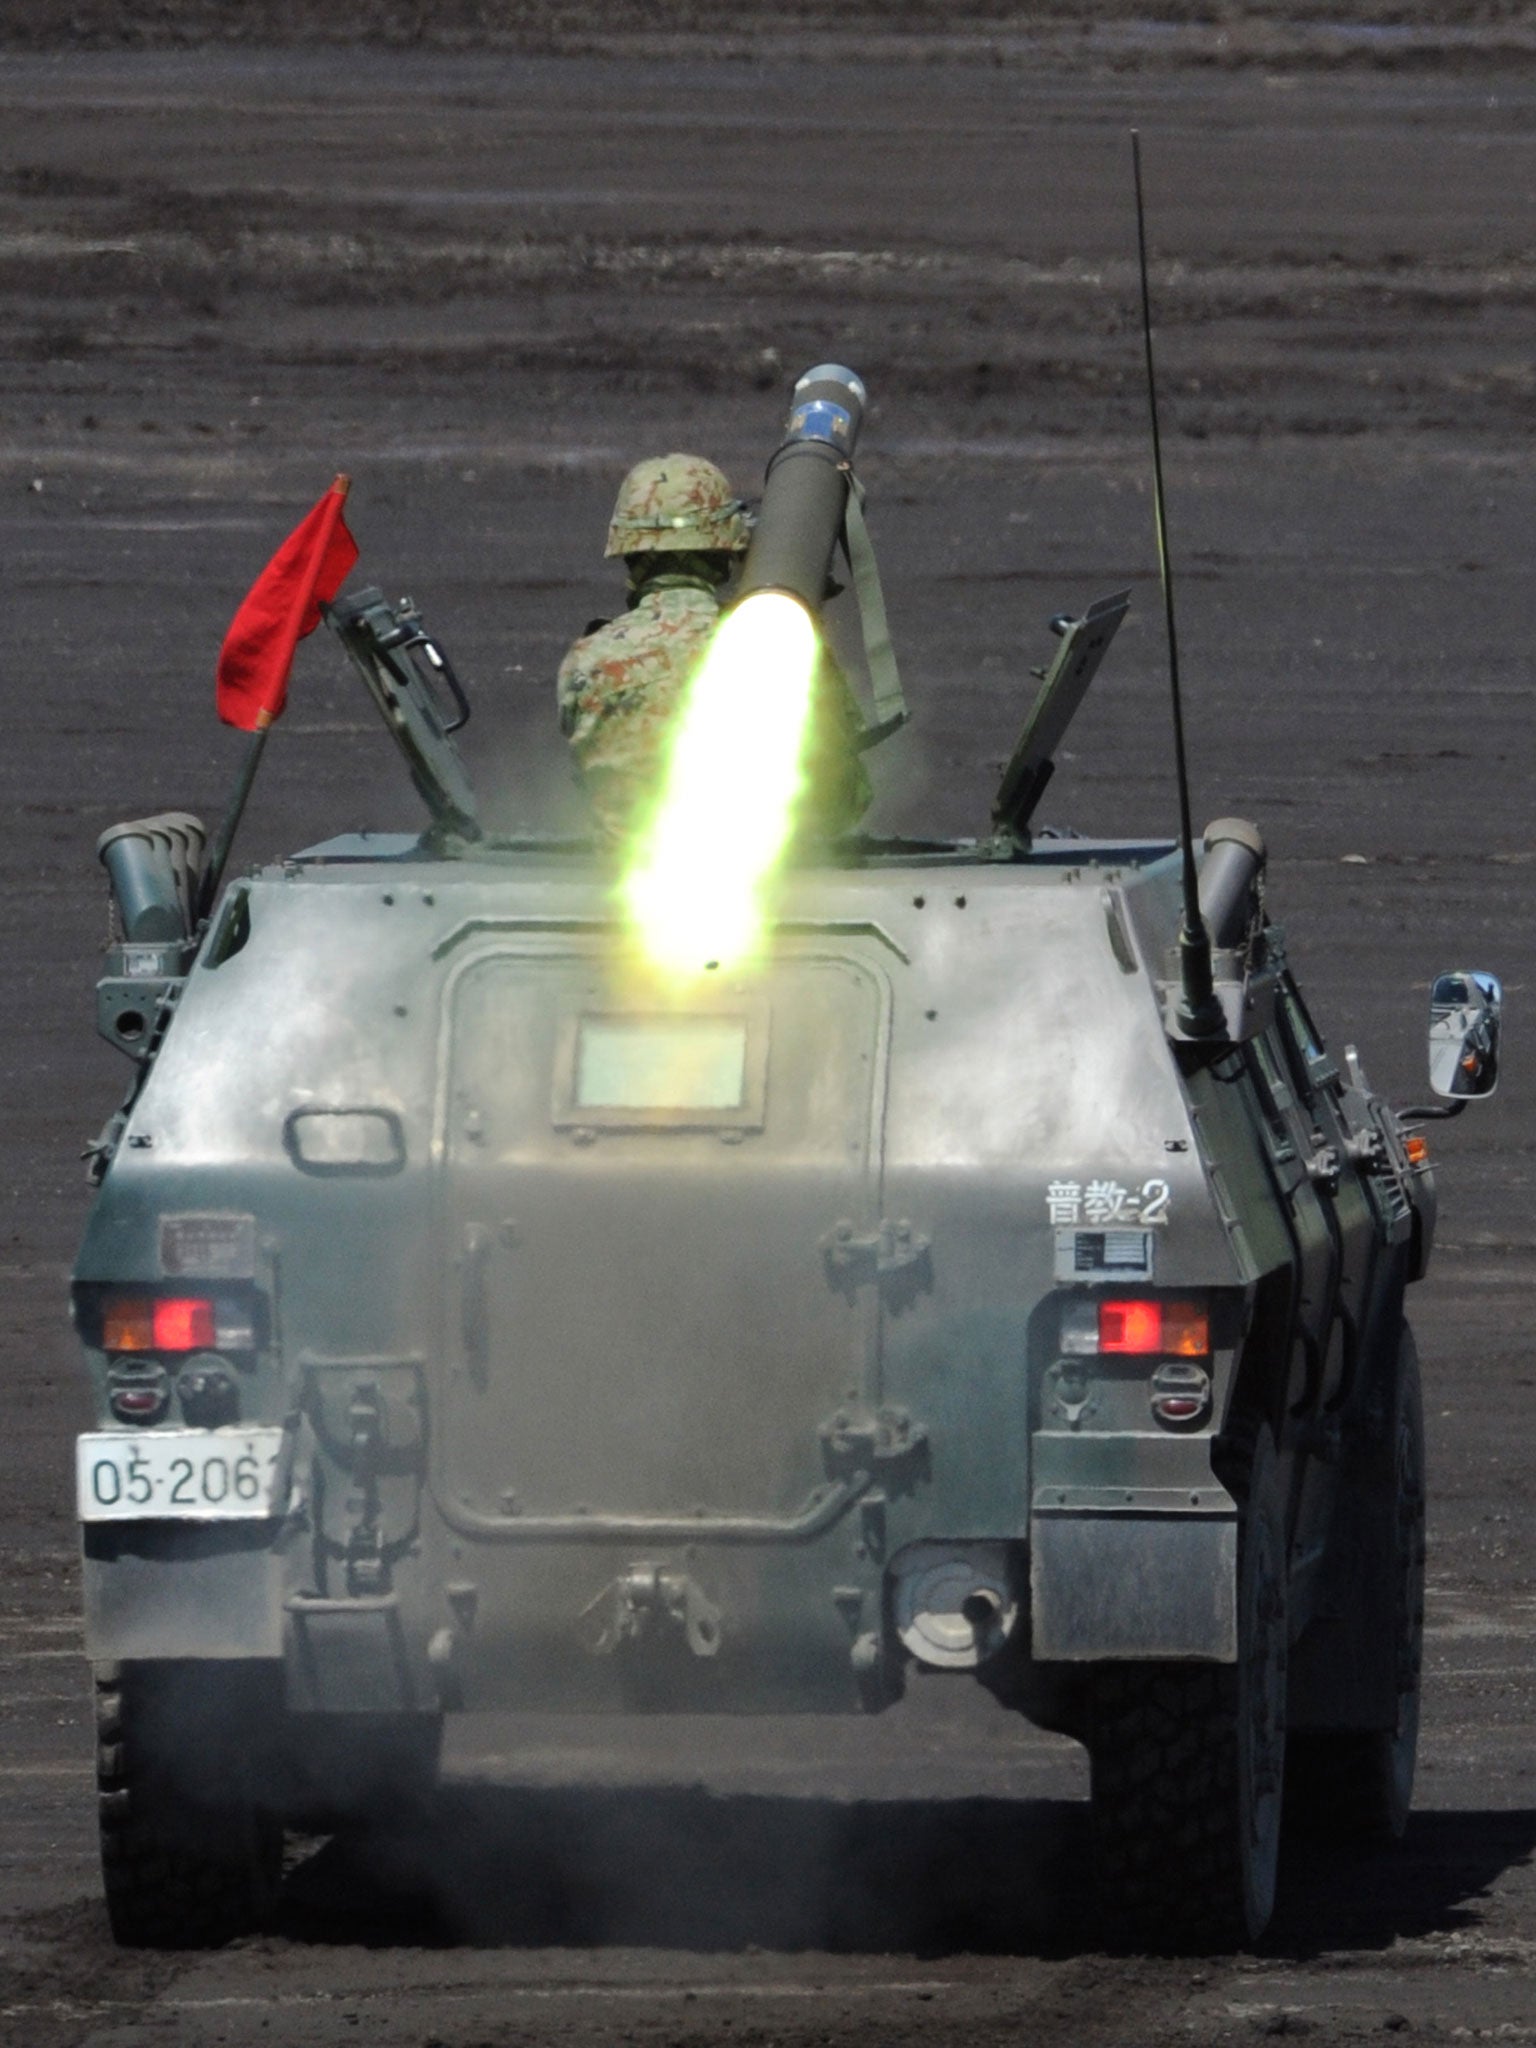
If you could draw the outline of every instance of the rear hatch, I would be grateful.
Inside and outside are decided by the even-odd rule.
[[[811,1534],[838,1511],[822,1433],[862,1397],[878,1364],[871,1290],[847,1285],[833,1245],[866,1236],[879,1210],[889,991],[878,971],[843,952],[787,941],[768,970],[747,981],[712,977],[678,1000],[618,978],[597,941],[518,933],[479,940],[446,983],[436,1157],[441,1307],[433,1451],[434,1487],[445,1516],[463,1529],[505,1535],[701,1534],[745,1538]]]

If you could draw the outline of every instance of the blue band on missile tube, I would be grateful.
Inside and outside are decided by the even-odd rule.
[[[788,423],[788,438],[795,440],[820,441],[844,448],[850,443],[852,419],[848,410],[828,400],[812,400],[791,411]]]

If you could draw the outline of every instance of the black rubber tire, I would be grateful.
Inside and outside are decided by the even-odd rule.
[[[189,1663],[129,1663],[98,1667],[96,1679],[98,1809],[104,1890],[113,1937],[123,1946],[186,1949],[214,1947],[258,1927],[271,1908],[281,1873],[282,1831],[278,1818],[262,1809],[254,1789],[261,1781],[265,1716],[275,1692],[264,1667]]]
[[[1240,1468],[1227,1482],[1239,1499],[1237,1587],[1238,1660],[1234,1665],[1182,1663],[1104,1665],[1091,1678],[1089,1735],[1093,1832],[1100,1891],[1113,1935],[1159,1950],[1212,1952],[1251,1944],[1262,1934],[1273,1912],[1283,1799],[1287,1626],[1285,1525],[1273,1444],[1267,1425],[1250,1431]]]
[[[1309,1731],[1296,1738],[1289,1768],[1288,1801],[1293,1819],[1312,1837],[1326,1840],[1387,1843],[1403,1839],[1411,1806],[1420,1715],[1425,1563],[1425,1460],[1421,1378],[1415,1341],[1405,1322],[1398,1355],[1390,1423],[1393,1463],[1392,1654],[1397,1696],[1396,1723],[1390,1730]]]

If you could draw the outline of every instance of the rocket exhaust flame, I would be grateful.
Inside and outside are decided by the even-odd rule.
[[[652,967],[677,977],[695,975],[710,965],[731,966],[752,955],[762,936],[764,889],[790,838],[799,791],[817,655],[816,629],[804,604],[780,591],[764,590],[746,597],[721,623],[689,690],[671,753],[662,799],[622,885],[625,906]]]
[[[791,836],[801,787],[817,660],[815,613],[826,597],[832,560],[845,517],[853,456],[867,398],[861,379],[843,366],[823,363],[797,380],[783,441],[767,467],[761,510],[743,569],[738,601],[719,628],[689,690],[670,758],[664,793],[621,892],[645,953],[654,968],[680,977],[740,962],[756,950],[762,931],[764,889]]]

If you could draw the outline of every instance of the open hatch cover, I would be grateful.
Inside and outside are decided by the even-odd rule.
[[[434,825],[465,840],[483,836],[472,785],[451,735],[469,721],[470,705],[441,645],[429,633],[409,597],[391,605],[377,587],[339,596],[324,613],[361,676],[407,761],[413,783],[432,814]]]
[[[1016,846],[1028,847],[1031,819],[1054,770],[1054,755],[1129,607],[1128,590],[1095,601],[1081,618],[1060,617],[1051,624],[1062,640],[1053,663],[1041,679],[1041,687],[1001,781],[991,812],[994,830],[1009,837]]]

